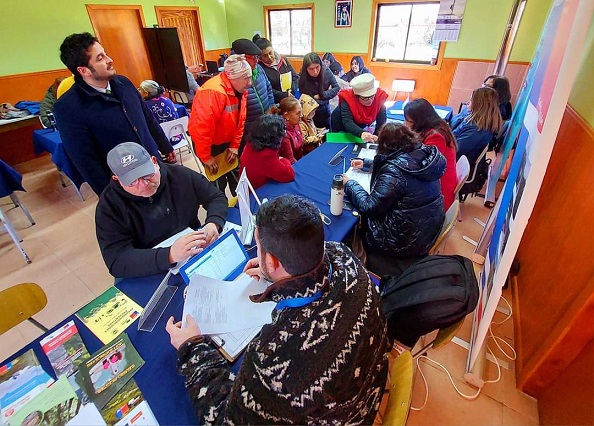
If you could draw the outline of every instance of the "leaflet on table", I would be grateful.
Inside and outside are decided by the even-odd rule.
[[[116,422],[115,426],[130,426],[139,425],[146,426],[159,425],[150,407],[146,401],[143,401],[130,412],[127,416],[117,423]]]
[[[144,363],[144,362],[130,341],[126,334],[122,334],[111,343],[105,346],[92,355],[90,359],[82,363],[79,367],[79,373],[77,376],[77,382],[99,409],[103,408],[125,385],[136,372]]]
[[[3,424],[21,408],[55,381],[43,370],[32,348],[20,356],[0,367],[0,424]]]
[[[55,372],[57,377],[64,375],[68,377],[74,374],[77,370],[79,364],[90,357],[90,355],[81,338],[74,321],[71,321],[60,328],[40,341],[40,345],[47,356]]]
[[[144,400],[144,398],[134,379],[132,377],[125,385],[101,410],[101,414],[108,425],[113,425],[125,418],[130,412]]]
[[[97,407],[94,404],[90,403],[89,404],[83,405],[76,416],[66,423],[66,426],[105,426],[107,425]]]
[[[55,383],[36,396],[21,408],[11,417],[7,423],[9,425],[41,425],[46,426],[63,425],[76,416],[81,406],[80,402],[71,387],[66,376],[61,376]]]
[[[354,180],[359,183],[364,190],[368,193],[370,193],[371,179],[371,173],[350,167],[347,171],[346,174],[347,177]]]
[[[256,281],[244,273],[234,281],[224,281],[195,274],[191,277],[184,305],[183,315],[184,323],[187,314],[191,314],[200,327],[203,334],[215,334],[228,333],[249,328],[257,327],[271,322],[271,314],[276,304],[272,302],[255,303],[248,299],[250,295],[262,293],[266,288],[268,283],[263,280]]]
[[[96,298],[76,313],[77,317],[105,344],[107,344],[120,334],[139,317],[143,309],[131,299],[115,287],[111,287],[105,292]]]

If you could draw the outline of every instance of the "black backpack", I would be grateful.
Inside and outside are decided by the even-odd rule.
[[[462,187],[459,193],[459,197],[460,201],[465,201],[468,195],[476,196],[482,189],[488,177],[488,170],[491,163],[491,159],[487,159],[485,155],[476,166],[477,168],[475,177],[473,181],[469,183],[465,183]]]
[[[466,257],[455,255],[430,255],[408,268],[400,277],[381,277],[380,288],[384,310],[387,320],[389,337],[396,340],[412,348],[420,337],[437,329],[449,327],[462,319],[476,308],[479,295],[479,289],[472,262]]]

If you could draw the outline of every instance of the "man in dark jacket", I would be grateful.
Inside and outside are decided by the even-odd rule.
[[[253,123],[271,107],[274,103],[274,97],[271,85],[259,61],[261,50],[251,40],[245,39],[237,39],[232,44],[232,50],[237,54],[241,54],[245,55],[245,59],[252,69],[252,85],[247,90],[248,94],[247,101],[247,110],[243,136],[240,147],[239,152],[240,157],[246,142],[249,137]]]
[[[111,274],[117,277],[129,277],[144,276],[164,272],[177,263],[199,252],[217,238],[225,223],[227,208],[227,197],[203,176],[190,169],[180,166],[161,164],[141,146],[133,142],[126,142],[117,146],[108,153],[107,162],[113,173],[112,179],[101,195],[95,213],[97,239],[105,262]],[[157,244],[188,228],[195,230],[201,226],[198,216],[198,210],[202,205],[207,211],[206,223],[200,230],[186,233],[175,240],[170,247],[152,248]]]
[[[171,336],[172,345],[178,350],[178,370],[183,374],[201,424],[372,424],[382,397],[388,370],[386,324],[379,295],[366,270],[347,247],[340,243],[324,242],[324,231],[319,209],[305,199],[291,195],[284,195],[262,205],[257,212],[255,236],[259,254],[246,265],[245,272],[256,279],[265,279],[273,283],[262,294],[251,296],[253,302],[273,301],[277,303],[272,320],[248,346],[238,374],[232,374],[229,365],[207,337],[202,335],[192,316],[187,318],[188,326],[184,329],[170,317],[166,327]]]
[[[111,174],[106,162],[107,153],[120,142],[133,141],[145,147],[150,154],[160,158],[159,151],[165,155],[168,162],[175,162],[175,154],[171,145],[158,123],[141,98],[133,84],[125,77],[117,75],[112,60],[106,53],[95,37],[88,33],[68,35],[60,47],[62,61],[75,76],[75,84],[55,104],[54,111],[64,148],[73,162],[98,197],[109,182]]]

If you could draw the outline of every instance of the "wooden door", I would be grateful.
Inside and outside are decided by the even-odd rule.
[[[130,79],[135,86],[139,85],[141,81],[152,78],[152,72],[142,31],[145,24],[141,6],[92,5],[86,5],[87,9],[95,34],[108,55],[113,59],[115,68],[118,74],[123,75]]]
[[[181,46],[186,66],[190,67],[194,67],[200,64],[204,64],[204,43],[202,35],[199,14],[199,9],[196,7],[161,7],[155,6],[156,15],[159,26],[177,28]]]

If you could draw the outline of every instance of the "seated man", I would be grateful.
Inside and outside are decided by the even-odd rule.
[[[117,277],[128,277],[145,276],[165,272],[176,263],[200,252],[207,245],[218,238],[226,219],[227,207],[227,197],[203,176],[187,167],[161,164],[138,143],[124,142],[111,149],[107,156],[107,163],[113,174],[112,179],[101,195],[95,213],[97,239],[105,262],[111,274]],[[188,227],[197,230],[201,225],[197,215],[201,205],[207,210],[206,224],[201,229],[178,238],[170,248],[152,248],[157,244]]]
[[[254,302],[277,301],[271,324],[264,326],[259,336],[248,345],[238,375],[233,375],[228,364],[190,316],[186,329],[169,319],[166,328],[179,355],[178,370],[183,374],[201,424],[241,424],[372,423],[380,403],[388,372],[386,324],[379,295],[359,260],[342,243],[324,242],[324,232],[319,210],[310,201],[291,195],[284,195],[262,205],[257,212],[255,237],[259,255],[247,263],[245,272],[256,279],[266,279],[272,283],[263,294],[251,296]]]

